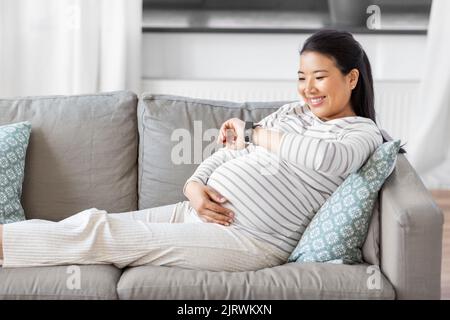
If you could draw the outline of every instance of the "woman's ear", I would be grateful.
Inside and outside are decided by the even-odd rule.
[[[348,76],[350,88],[352,90],[355,88],[358,82],[359,76],[359,70],[355,68],[354,68],[348,73],[347,77]]]

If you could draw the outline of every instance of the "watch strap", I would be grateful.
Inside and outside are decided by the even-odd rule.
[[[252,121],[245,121],[244,133],[244,137],[245,143],[251,143],[252,141],[252,135],[253,127],[254,125]]]

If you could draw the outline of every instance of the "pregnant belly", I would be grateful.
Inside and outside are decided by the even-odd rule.
[[[277,218],[277,211],[284,209],[275,201],[270,201],[270,204],[265,203],[263,198],[269,194],[274,182],[270,181],[276,178],[269,175],[263,179],[255,177],[258,173],[255,169],[255,164],[243,159],[233,159],[216,169],[209,177],[207,184],[227,199],[223,206],[233,211],[235,215],[235,224],[249,228],[259,232],[270,233],[278,232],[277,227],[273,228],[281,221],[271,221]]]
[[[214,170],[208,179],[207,184],[221,194],[228,200],[227,204],[233,205],[242,210],[248,200],[248,198],[255,194],[251,187],[252,179],[250,175],[254,175],[252,168],[255,164],[249,164],[250,158],[246,157],[233,159],[223,164]]]
[[[207,185],[215,190],[227,200],[227,201],[221,204],[222,206],[227,208],[233,211],[236,216],[241,213],[235,211],[243,211],[239,203],[239,190],[232,190],[225,184],[221,180],[219,174],[214,174],[213,172],[207,182]]]
[[[302,195],[305,187],[296,174],[291,172],[287,166],[276,155],[260,152],[254,152],[248,155],[230,160],[215,169],[208,179],[207,184],[229,200],[223,205],[235,213],[235,223],[244,227],[260,232],[276,235],[298,234],[299,230],[305,227],[313,214],[316,203],[305,199]],[[311,195],[313,190],[309,190]]]

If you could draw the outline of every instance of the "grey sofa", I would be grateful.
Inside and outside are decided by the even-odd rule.
[[[32,124],[32,133],[27,155],[22,201],[28,219],[45,219],[57,221],[87,208],[94,207],[116,213],[163,205],[186,200],[182,193],[182,186],[201,160],[201,155],[215,139],[208,129],[218,128],[224,120],[233,117],[257,120],[274,111],[285,102],[259,103],[239,103],[190,99],[182,97],[144,94],[139,99],[133,92],[123,91],[100,94],[72,96],[27,97],[12,99],[0,99],[0,125],[29,119]],[[442,228],[443,216],[404,155],[399,155],[396,167],[382,189],[363,250],[366,263],[358,265],[341,265],[322,263],[290,263],[257,271],[241,272],[214,272],[150,265],[120,270],[111,265],[89,265],[77,266],[80,277],[78,285],[70,285],[73,268],[65,266],[30,268],[0,268],[0,299],[440,299]],[[183,146],[193,152],[184,154],[182,164],[172,161],[171,152]]]

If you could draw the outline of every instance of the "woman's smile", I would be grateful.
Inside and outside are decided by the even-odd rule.
[[[307,99],[308,104],[313,107],[317,107],[322,106],[326,98],[326,96],[318,96],[316,97],[312,97]]]

